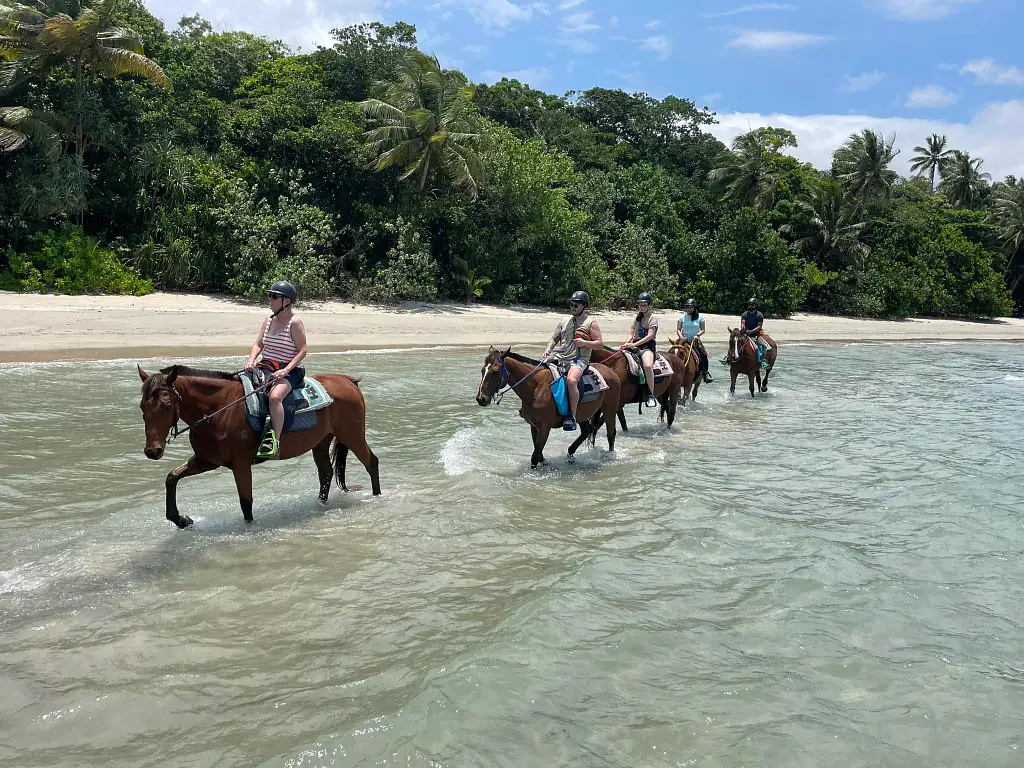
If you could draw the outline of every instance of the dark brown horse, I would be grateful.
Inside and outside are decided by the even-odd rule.
[[[638,385],[634,384],[628,375],[628,367],[623,353],[606,347],[602,349],[591,351],[591,361],[604,365],[614,371],[621,384],[619,406],[617,410],[618,418],[623,431],[628,431],[624,413],[626,405],[636,402],[642,407]],[[673,370],[673,375],[655,383],[654,396],[661,404],[659,419],[667,419],[667,425],[671,427],[675,417],[679,395],[685,379],[685,368],[683,361],[670,353],[664,353]]]
[[[682,401],[683,407],[691,399],[695,402],[703,378],[700,358],[693,344],[689,341],[680,338],[672,341],[669,352],[681,359],[684,369],[682,388]]]
[[[508,385],[523,402],[519,414],[530,424],[534,447],[531,459],[532,468],[545,461],[542,453],[551,430],[561,427],[564,419],[559,413],[551,391],[553,376],[546,365],[541,366],[538,361],[512,353],[510,347],[503,352],[492,347],[488,353],[481,371],[481,380],[476,398],[479,406],[488,406],[500,389]],[[595,401],[579,405],[576,416],[582,434],[568,449],[568,457],[571,462],[577,449],[585,439],[594,445],[602,419],[606,426],[609,451],[614,451],[615,435],[615,411],[620,395],[620,382],[615,373],[604,365],[592,365],[604,378],[608,386]]]
[[[730,337],[728,358],[730,367],[731,380],[730,393],[735,394],[736,381],[739,374],[748,375],[750,395],[754,397],[755,387],[755,378],[760,392],[768,392],[768,377],[774,367],[777,355],[777,344],[769,337],[765,337],[770,346],[763,354],[764,358],[768,365],[763,374],[763,384],[761,368],[758,363],[753,341],[749,339],[742,330],[729,328]]]
[[[156,461],[163,456],[168,435],[180,419],[193,427],[187,431],[194,454],[187,462],[169,473],[166,479],[166,518],[181,528],[189,527],[193,521],[187,516],[179,514],[176,503],[176,485],[183,478],[223,467],[232,470],[245,522],[252,522],[252,466],[259,438],[248,425],[243,404],[243,386],[237,375],[174,365],[151,375],[138,368],[142,384],[141,406],[146,430],[145,456]],[[319,501],[326,504],[333,474],[342,490],[348,491],[345,481],[345,464],[348,451],[352,450],[370,474],[373,494],[380,495],[378,460],[365,441],[366,414],[365,401],[355,379],[342,375],[317,375],[317,379],[333,399],[332,405],[317,412],[317,425],[307,430],[286,433],[280,441],[280,459],[288,459],[312,451],[319,475]]]

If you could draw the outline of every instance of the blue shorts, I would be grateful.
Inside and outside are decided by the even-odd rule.
[[[301,385],[305,377],[305,371],[304,367],[300,366],[290,372],[285,378],[287,382],[291,385],[292,390],[298,389]]]

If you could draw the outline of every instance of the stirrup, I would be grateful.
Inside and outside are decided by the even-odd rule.
[[[277,456],[279,452],[279,442],[273,428],[267,432],[267,433],[260,445],[256,454],[256,458],[273,458]]]

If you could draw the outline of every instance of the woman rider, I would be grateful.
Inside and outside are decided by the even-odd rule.
[[[691,298],[686,301],[684,307],[685,311],[677,323],[677,333],[679,338],[692,343],[692,349],[699,356],[704,382],[709,384],[713,379],[709,372],[709,356],[700,338],[705,334],[705,319],[698,311],[695,299]]]
[[[592,350],[602,348],[604,342],[597,322],[589,317],[589,295],[583,291],[575,291],[569,301],[571,317],[557,326],[542,357],[542,361],[557,364],[561,373],[565,378],[570,411],[563,421],[563,430],[574,431],[577,427],[575,416],[579,401],[579,382],[589,365]]]
[[[261,458],[277,458],[279,454],[279,437],[283,429],[284,415],[283,401],[290,391],[301,384],[306,372],[300,364],[307,354],[307,343],[303,322],[294,312],[293,306],[297,298],[296,288],[289,281],[278,281],[273,284],[268,292],[271,313],[265,320],[245,365],[245,370],[251,372],[256,366],[257,357],[261,357],[259,366],[271,370],[269,390],[269,405],[272,428],[260,445],[257,456]]]
[[[637,305],[638,312],[630,329],[629,337],[621,348],[637,349],[641,351],[641,360],[646,380],[647,393],[646,404],[647,408],[654,408],[658,404],[654,396],[654,377],[653,368],[656,352],[656,344],[655,339],[658,328],[658,318],[654,315],[652,310],[653,296],[647,292],[639,294]]]

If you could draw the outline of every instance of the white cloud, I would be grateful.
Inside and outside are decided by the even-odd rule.
[[[717,115],[718,124],[710,126],[706,129],[726,144],[739,134],[758,127],[771,126],[792,130],[798,136],[799,146],[790,153],[822,170],[830,167],[832,153],[852,134],[868,128],[886,134],[896,133],[896,145],[901,151],[893,167],[907,177],[910,173],[909,166],[914,146],[920,145],[924,138],[934,133],[948,136],[950,146],[968,151],[972,156],[984,158],[986,169],[997,179],[1009,174],[1024,176],[1024,134],[1018,126],[1024,125],[1024,100],[990,103],[967,123],[955,123],[924,119],[888,117],[884,118],[860,115],[809,115],[805,116],[731,112]]]
[[[174,28],[182,16],[198,14],[210,21],[216,31],[241,30],[281,40],[294,48],[313,49],[317,45],[333,46],[334,41],[330,34],[332,29],[381,19],[384,0],[343,0],[332,2],[329,8],[322,8],[313,0],[303,3],[301,12],[290,2],[271,3],[227,2],[212,6],[202,0],[147,0],[146,10],[164,21],[168,28]]]
[[[571,9],[580,6],[588,0],[566,0],[558,6],[558,9],[563,11]]]
[[[465,5],[470,14],[478,24],[486,29],[494,27],[505,28],[516,22],[523,22],[531,20],[536,6],[521,6],[507,0],[468,0]]]
[[[829,36],[789,31],[755,30],[742,30],[736,38],[728,44],[732,47],[738,47],[756,51],[766,51],[789,50],[804,48],[821,44],[833,38]]]
[[[875,0],[875,4],[888,16],[907,21],[927,21],[941,19],[959,11],[966,4],[981,2],[981,0]]]
[[[499,81],[503,78],[513,79],[530,86],[534,88],[541,88],[551,77],[551,71],[544,67],[531,67],[525,69],[501,72],[492,69],[486,70],[482,73],[482,78],[484,82],[494,83]]]
[[[474,44],[468,44],[463,46],[465,51],[474,55],[481,55],[485,53],[487,49],[483,46]]]
[[[763,3],[748,5],[726,11],[708,14],[702,14],[704,18],[718,18],[732,16],[752,12],[775,11],[796,11],[800,9],[796,6],[776,3]]]
[[[993,85],[1019,85],[1024,86],[1024,69],[1014,66],[1001,67],[991,58],[971,60],[960,69],[960,74],[973,74],[977,83]]]
[[[934,108],[953,105],[958,101],[957,95],[943,86],[933,84],[912,89],[905,104],[909,108]]]
[[[660,60],[664,60],[670,56],[672,52],[672,43],[665,35],[658,35],[644,39],[640,44],[641,49],[654,52]]]
[[[560,30],[569,34],[582,34],[587,32],[599,30],[601,27],[593,22],[593,11],[584,11],[567,15],[563,19],[559,26]]]
[[[704,106],[711,108],[715,103],[721,101],[725,96],[720,92],[713,93],[704,95],[697,103],[698,108]]]
[[[649,21],[645,24],[645,28],[651,30],[656,29],[662,25],[662,21],[657,19]]]
[[[845,81],[839,92],[848,93],[853,93],[869,91],[876,87],[885,78],[885,74],[877,70],[870,72],[866,72],[856,76],[845,75],[844,79]]]
[[[617,27],[619,23],[620,19],[616,16],[609,17],[609,26],[613,27]]]

